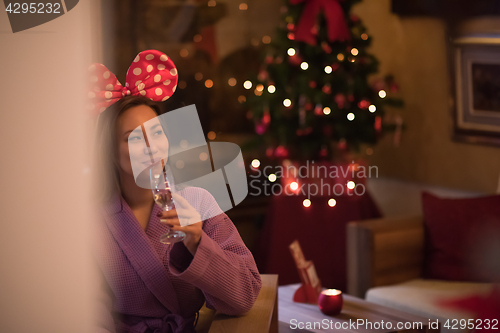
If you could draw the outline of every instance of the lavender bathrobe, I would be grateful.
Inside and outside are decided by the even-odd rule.
[[[213,197],[203,189],[191,187],[180,192],[200,214],[203,221],[203,230],[201,239],[194,257],[182,243],[166,245],[159,242],[160,235],[168,231],[157,216],[161,209],[155,204],[146,231],[142,229],[132,211],[123,198],[117,197],[103,209],[103,222],[98,227],[95,239],[96,256],[104,277],[104,287],[107,291],[101,293],[98,309],[98,328],[96,332],[138,333],[149,332],[159,333],[180,332],[194,332],[193,324],[196,313],[206,300],[208,307],[230,315],[240,314],[249,310],[257,298],[261,285],[261,280],[252,255],[242,241],[233,223],[220,209]]]

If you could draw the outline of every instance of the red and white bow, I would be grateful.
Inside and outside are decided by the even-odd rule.
[[[116,76],[103,65],[98,63],[94,63],[89,67],[90,85],[88,96],[90,100],[89,109],[97,114],[99,114],[123,97],[130,95],[147,97],[154,101],[164,101],[171,97],[176,90],[178,79],[178,73],[174,63],[167,55],[157,50],[145,50],[138,54],[127,71],[125,87],[117,80]]]

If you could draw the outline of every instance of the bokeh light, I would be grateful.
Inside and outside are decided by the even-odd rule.
[[[213,140],[216,138],[216,133],[214,131],[210,131],[207,135],[208,139]]]

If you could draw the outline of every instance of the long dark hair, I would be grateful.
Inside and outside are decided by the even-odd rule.
[[[143,96],[126,96],[109,107],[103,112],[99,116],[97,125],[95,146],[96,162],[95,160],[96,180],[95,189],[96,199],[101,202],[107,201],[115,195],[121,194],[121,188],[118,168],[119,162],[117,135],[117,126],[119,117],[127,110],[133,107],[144,105],[150,107],[158,115],[163,112],[158,104]]]

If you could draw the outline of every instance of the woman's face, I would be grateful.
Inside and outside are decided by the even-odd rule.
[[[126,110],[118,119],[117,137],[119,158],[119,165],[120,173],[133,176],[136,180],[141,172],[147,169],[154,163],[158,163],[162,159],[167,163],[169,144],[158,118],[154,110],[148,106],[144,105],[139,105]]]

